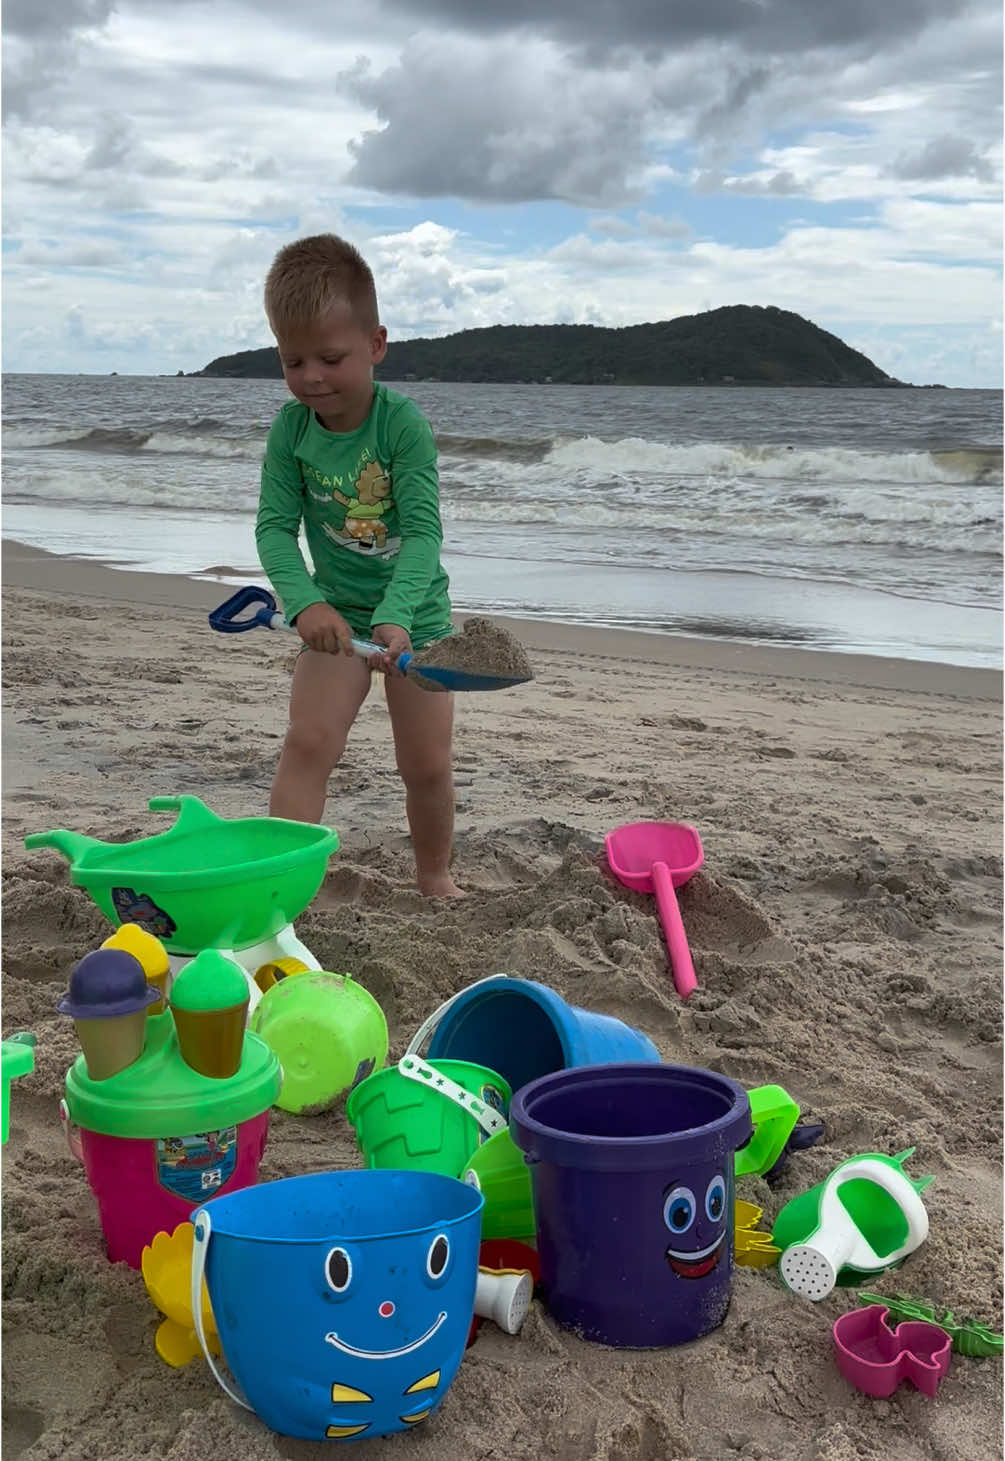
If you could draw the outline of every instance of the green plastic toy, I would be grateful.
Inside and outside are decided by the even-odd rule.
[[[461,1173],[461,1180],[478,1188],[483,1193],[482,1240],[501,1239],[524,1240],[535,1236],[536,1231],[530,1170],[507,1129],[491,1137],[473,1153]]]
[[[737,1177],[768,1172],[775,1164],[783,1151],[799,1117],[800,1107],[780,1085],[766,1085],[748,1091],[754,1132],[748,1144],[735,1153],[734,1168]]]
[[[277,1055],[283,1070],[283,1086],[276,1103],[281,1109],[300,1114],[315,1114],[328,1109],[344,1094],[384,1065],[389,1047],[385,1015],[374,998],[349,976],[325,971],[307,971],[279,980],[268,989],[250,1018],[249,1028],[259,1035]]]
[[[13,1080],[32,1071],[34,1067],[34,1056],[35,1036],[29,1033],[20,1033],[2,1041],[0,1052],[2,1059],[2,1110],[0,1124],[0,1144],[6,1144],[9,1135],[10,1089]]]
[[[25,837],[26,848],[54,847],[69,860],[71,883],[85,888],[112,924],[135,923],[156,936],[173,955],[190,955],[207,948],[241,950],[267,941],[287,927],[313,899],[323,880],[329,858],[339,845],[336,831],[321,826],[268,817],[229,820],[218,817],[196,796],[153,797],[148,804],[151,811],[178,811],[175,825],[162,834],[129,843],[106,843],[62,828]]]
[[[858,1297],[863,1305],[882,1305],[888,1309],[891,1323],[917,1320],[936,1324],[950,1335],[953,1351],[968,1357],[1000,1357],[1005,1351],[1005,1336],[993,1332],[990,1327],[978,1321],[968,1320],[961,1323],[956,1321],[952,1310],[945,1310],[941,1318],[935,1306],[923,1301],[915,1300],[899,1293],[891,1298],[860,1290]]]
[[[66,1076],[66,1103],[72,1124],[111,1136],[148,1139],[201,1132],[241,1124],[273,1106],[282,1082],[278,1059],[263,1041],[248,1032],[243,1037],[243,1051],[237,1073],[229,1078],[209,1080],[186,1063],[180,1053],[172,1014],[168,1012],[147,1018],[145,1050],[141,1058],[108,1080],[91,1081],[83,1054],[78,1056]]]
[[[784,1283],[793,1291],[814,1301],[825,1298],[835,1284],[850,1286],[860,1284],[865,1277],[896,1266],[928,1237],[928,1218],[919,1194],[934,1180],[931,1176],[912,1178],[903,1170],[903,1163],[915,1152],[913,1147],[892,1157],[874,1153],[859,1155],[839,1164],[823,1182],[789,1202],[780,1212],[773,1228],[773,1242],[783,1252],[778,1267]]]
[[[406,1054],[396,1065],[374,1072],[354,1088],[346,1102],[346,1115],[353,1128],[367,1167],[435,1172],[457,1178],[482,1140],[504,1130],[512,1092],[508,1082],[496,1072],[472,1062],[441,1058],[428,1062]]]

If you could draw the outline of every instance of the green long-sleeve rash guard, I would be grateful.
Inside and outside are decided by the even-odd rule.
[[[256,539],[260,560],[290,622],[311,603],[328,602],[346,617],[356,635],[366,635],[374,624],[395,623],[409,632],[416,646],[451,629],[447,577],[440,563],[441,540],[436,448],[432,430],[414,401],[377,383],[368,418],[355,432],[330,433],[309,409],[294,399],[284,404],[270,430],[262,472]],[[314,571],[309,573],[297,539],[302,521]]]

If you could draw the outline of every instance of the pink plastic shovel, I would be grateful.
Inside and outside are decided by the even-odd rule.
[[[668,948],[675,987],[684,1000],[698,986],[685,931],[674,890],[687,882],[702,865],[704,855],[698,831],[689,824],[670,822],[640,822],[623,826],[606,835],[605,844],[611,872],[618,881],[633,891],[655,894],[658,913]]]

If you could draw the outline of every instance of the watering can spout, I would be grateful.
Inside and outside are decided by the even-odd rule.
[[[47,832],[29,834],[24,840],[24,846],[30,850],[41,847],[52,847],[62,854],[71,865],[81,860],[90,848],[104,846],[99,840],[65,829],[55,829]]]

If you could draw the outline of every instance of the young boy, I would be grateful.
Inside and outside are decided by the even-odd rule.
[[[451,759],[453,696],[420,689],[395,668],[400,653],[418,649],[451,631],[448,581],[439,559],[441,540],[436,449],[431,428],[413,401],[373,381],[372,370],[387,354],[386,329],[380,324],[373,275],[357,249],[333,234],[300,239],[279,251],[266,279],[265,308],[292,400],[282,406],[268,436],[255,535],[261,564],[304,644],[293,675],[289,725],[271,794],[270,815],[316,823],[322,820],[329,776],[345,750],[348,733],[370,688],[371,668],[383,670],[399,774],[403,778],[419,888],[426,896],[461,896],[450,874],[454,805]],[[351,637],[372,639],[383,651],[366,662],[351,651]],[[309,574],[297,542],[302,520],[315,572]]]

